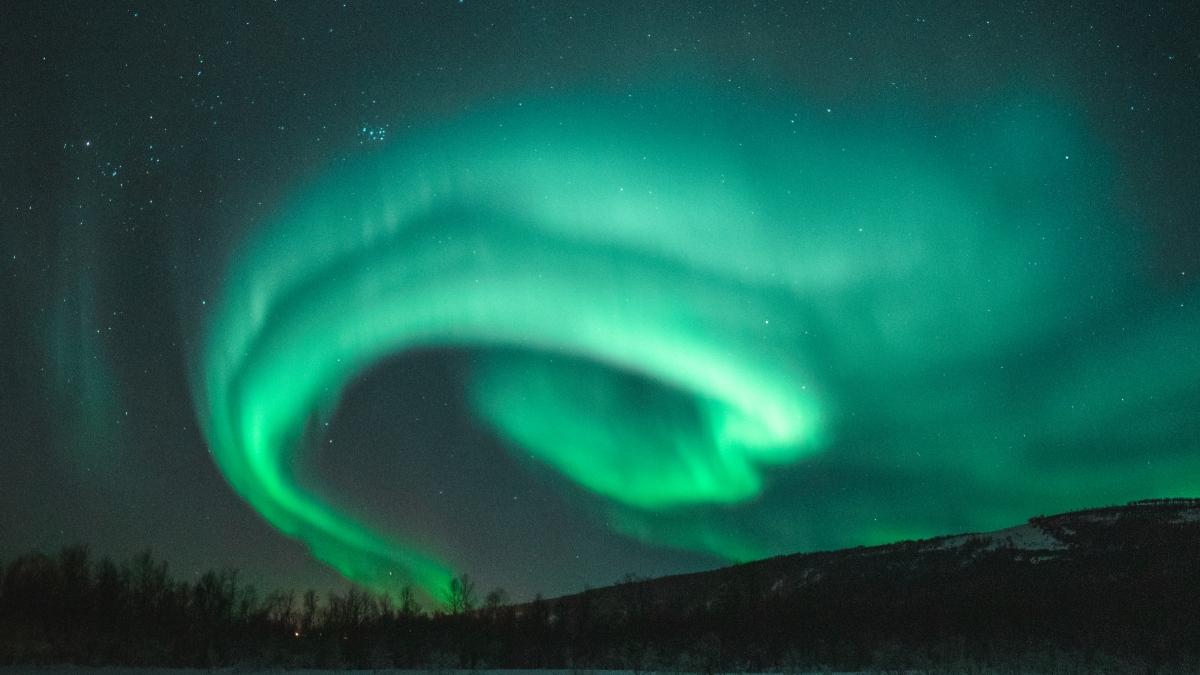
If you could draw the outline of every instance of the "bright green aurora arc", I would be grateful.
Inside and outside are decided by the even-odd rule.
[[[263,516],[349,578],[378,589],[405,579],[436,595],[452,574],[445,555],[362,524],[298,481],[295,464],[351,381],[385,357],[420,348],[449,347],[473,353],[470,406],[516,455],[561,474],[584,493],[602,521],[631,537],[729,558],[990,526],[1058,505],[1151,496],[1195,487],[1196,448],[1183,448],[1140,472],[1114,471],[1114,457],[1081,464],[1055,458],[1084,456],[1093,431],[1116,448],[1163,425],[1145,399],[1194,392],[1196,310],[1174,308],[1128,331],[1094,338],[1077,363],[1038,361],[1044,345],[1075,341],[1078,322],[1137,301],[1139,290],[1113,286],[1138,244],[1133,229],[1120,224],[1103,150],[1069,108],[1041,98],[1012,96],[951,114],[901,110],[828,111],[818,106],[654,88],[629,95],[574,94],[496,104],[414,132],[352,166],[339,164],[281,208],[235,250],[205,335],[197,391],[213,455],[230,482]],[[883,480],[910,486],[903,498],[870,495]],[[1005,367],[1037,385],[1017,393]],[[1121,399],[1115,383],[1143,394],[1138,401]]]

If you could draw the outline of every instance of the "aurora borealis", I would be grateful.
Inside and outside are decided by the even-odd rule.
[[[1200,57],[1166,13],[1134,40],[1118,19],[1079,9],[1057,18],[1074,43],[1008,4],[951,15],[881,7],[859,14],[681,7],[673,20],[644,10],[561,5],[541,17],[561,27],[533,48],[496,25],[537,32],[536,7],[415,4],[410,15],[370,5],[336,16],[251,9],[234,25],[220,8],[196,17],[168,9],[139,35],[194,34],[195,53],[152,67],[131,37],[121,53],[157,77],[124,95],[88,88],[93,103],[23,130],[15,157],[31,168],[4,198],[7,291],[4,371],[17,385],[0,418],[19,440],[0,468],[30,476],[40,452],[56,458],[51,472],[10,493],[4,511],[46,513],[12,528],[18,548],[86,536],[71,514],[98,511],[80,520],[110,548],[156,545],[198,565],[240,564],[261,578],[333,585],[308,552],[347,579],[385,591],[410,582],[433,597],[460,570],[529,595],[609,582],[623,572],[670,573],[784,553],[1004,527],[1041,513],[1149,497],[1195,495],[1200,477],[1200,295],[1195,201],[1197,131],[1179,123]],[[36,107],[83,94],[30,77],[13,118],[32,126]],[[927,21],[976,68],[922,55]],[[72,45],[55,44],[76,79],[104,79]],[[146,17],[98,11],[89,20],[118,32]],[[726,33],[731,15],[770,39],[767,46]],[[686,56],[649,66],[634,57],[684,45]],[[1099,56],[1065,48],[1097,39],[1126,46]],[[395,42],[397,32],[414,41],[368,65],[360,56]],[[447,48],[478,70],[440,75]],[[615,21],[612,43],[573,24]],[[182,87],[176,105],[153,96],[151,83]],[[81,495],[47,510],[54,484]],[[589,57],[557,62],[547,56],[567,44]],[[1130,42],[1161,45],[1129,63]],[[279,56],[317,50],[295,64]]]

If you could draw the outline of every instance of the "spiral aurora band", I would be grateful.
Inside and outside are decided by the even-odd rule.
[[[658,90],[627,96],[571,95],[497,105],[410,133],[353,165],[339,164],[296,196],[236,248],[205,334],[197,394],[213,455],[229,481],[265,518],[352,580],[380,589],[404,579],[435,595],[449,579],[451,565],[412,542],[373,531],[299,484],[293,467],[296,453],[320,431],[313,421],[332,410],[347,383],[384,357],[417,348],[445,346],[473,350],[476,365],[468,396],[476,413],[515,450],[558,472],[606,504],[609,524],[632,536],[736,559],[758,549],[757,535],[729,518],[690,530],[689,509],[754,503],[770,490],[772,471],[834,455],[865,390],[904,399],[896,384],[1062,332],[1081,295],[1119,268],[1124,240],[1102,195],[1103,161],[1081,168],[1063,155],[1101,154],[1067,111],[1028,99],[986,107],[967,126],[905,110],[836,117],[817,107]],[[991,484],[1015,481],[1025,466],[996,450],[936,453],[939,469]],[[901,419],[934,423],[956,414],[954,385],[902,405]],[[843,535],[861,541],[879,537],[864,526]],[[928,510],[944,508],[933,494]]]

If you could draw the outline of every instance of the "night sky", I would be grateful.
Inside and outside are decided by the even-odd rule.
[[[230,566],[261,586],[394,589],[407,582],[434,593],[457,571],[523,598],[781,554],[1004,527],[1041,513],[1200,492],[1200,20],[1192,3],[1062,6],[1044,3],[462,2],[411,3],[34,3],[5,6],[0,44],[0,559],[79,542],[121,559],[149,547],[183,577]]]

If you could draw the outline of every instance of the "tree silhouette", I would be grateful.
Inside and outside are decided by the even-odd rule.
[[[444,601],[450,614],[457,615],[473,610],[476,604],[475,583],[468,574],[462,573],[451,579],[446,590]]]
[[[930,541],[781,557],[704,573],[654,579],[626,578],[615,586],[513,605],[500,588],[487,594],[478,610],[475,581],[461,573],[444,590],[445,613],[423,614],[409,587],[394,600],[355,589],[321,598],[314,591],[261,593],[241,581],[234,570],[211,571],[185,582],[172,577],[166,564],[145,552],[124,563],[91,558],[86,547],[72,547],[54,555],[34,553],[7,560],[0,570],[0,665],[78,664],[87,666],[342,668],[494,668],[718,672],[819,671],[1155,672],[1200,673],[1200,574],[1200,523],[1194,519],[1195,501],[1163,500],[1034,519],[1030,526],[1069,537],[1070,546],[1049,552],[997,546],[978,538],[953,547]]]
[[[484,605],[487,610],[495,611],[500,607],[509,604],[509,598],[507,592],[502,588],[496,588],[489,592],[485,597]]]

